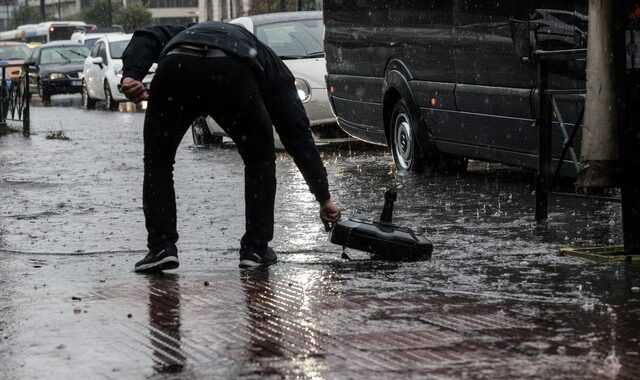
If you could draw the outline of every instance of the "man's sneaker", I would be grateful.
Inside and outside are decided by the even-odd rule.
[[[168,244],[156,249],[150,249],[146,256],[135,264],[134,272],[154,272],[177,268],[179,265],[176,246],[172,244]]]
[[[239,268],[250,268],[262,266],[267,266],[273,264],[277,262],[277,257],[273,249],[269,247],[258,251],[251,249],[240,249],[240,259]]]

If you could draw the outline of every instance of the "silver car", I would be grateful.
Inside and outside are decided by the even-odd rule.
[[[309,119],[312,131],[317,143],[340,141],[347,139],[347,135],[338,128],[336,119],[330,106],[325,82],[326,68],[323,43],[324,27],[321,10],[310,12],[288,12],[267,14],[236,18],[229,22],[243,26],[255,34],[261,41],[269,46],[280,56],[296,78],[295,83]],[[211,117],[198,119],[192,126],[192,131],[195,145],[199,145],[207,143],[219,143],[226,134]],[[274,135],[277,148],[283,148],[274,130]]]

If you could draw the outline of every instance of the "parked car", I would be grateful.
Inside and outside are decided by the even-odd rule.
[[[107,109],[112,110],[116,110],[120,102],[128,101],[126,97],[121,91],[120,86],[123,65],[122,58],[122,54],[132,37],[132,34],[110,34],[98,40],[94,45],[89,56],[84,61],[82,89],[83,104],[85,108],[90,109],[95,108],[96,102],[102,100],[106,102]],[[151,68],[147,76],[143,79],[143,84],[148,88],[155,72],[156,65],[154,64]]]
[[[48,102],[52,95],[74,93],[80,93],[82,90],[82,74],[83,63],[90,51],[86,46],[69,41],[55,41],[39,45],[34,48],[28,62],[33,68],[29,70],[29,84],[32,91],[37,91],[43,102]]]
[[[300,97],[304,105],[316,141],[334,141],[346,138],[346,133],[339,129],[329,103],[325,82],[326,68],[323,43],[324,28],[321,11],[309,12],[285,12],[242,17],[231,20],[230,23],[242,25],[257,36],[259,40],[269,46],[281,57],[296,79],[295,83]],[[206,117],[206,129],[197,123],[193,129],[194,143],[200,144],[205,140],[221,141],[225,133],[212,118]],[[276,133],[276,146],[282,148]],[[203,133],[210,136],[202,136]]]
[[[8,66],[5,70],[4,77],[10,79],[19,78],[22,74],[22,65],[26,59],[30,56],[31,50],[25,43],[17,42],[0,42],[0,60],[3,64],[16,65],[14,66]]]

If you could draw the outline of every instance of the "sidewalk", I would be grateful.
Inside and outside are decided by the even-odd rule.
[[[495,292],[473,292],[473,275],[468,273],[469,284],[448,282],[449,271],[464,270],[464,263],[438,260],[428,263],[394,265],[381,263],[341,261],[334,252],[323,256],[291,253],[281,255],[281,263],[265,271],[241,271],[235,267],[237,259],[233,253],[183,252],[183,266],[175,273],[158,276],[136,275],[130,271],[138,255],[124,253],[84,256],[24,256],[0,253],[0,275],[2,279],[0,369],[4,378],[27,379],[33,378],[70,379],[97,378],[117,379],[154,378],[266,378],[489,378],[493,379],[536,378],[635,378],[640,370],[638,322],[640,307],[637,294],[625,294],[625,285],[615,282],[616,271],[589,268],[593,273],[582,289],[565,288],[558,282],[552,292],[539,288],[549,279],[557,280],[580,274],[568,262],[548,274],[517,264],[498,273],[487,274],[497,283]],[[596,288],[606,289],[611,302],[604,302],[582,295]],[[628,298],[632,306],[616,302]]]

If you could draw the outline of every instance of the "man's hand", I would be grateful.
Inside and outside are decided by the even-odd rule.
[[[330,200],[327,200],[320,203],[320,218],[324,225],[327,232],[331,229],[330,223],[336,223],[340,218],[341,212],[337,206]]]
[[[121,83],[121,87],[122,91],[128,99],[137,104],[138,103],[144,100],[148,100],[149,96],[143,84],[139,81],[135,79],[129,77],[125,77]]]

